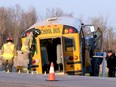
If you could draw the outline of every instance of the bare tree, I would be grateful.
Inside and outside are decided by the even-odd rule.
[[[57,8],[50,8],[52,9],[47,9],[46,13],[46,17],[45,18],[57,17],[64,16],[73,16],[73,13],[67,13],[62,10],[63,9]]]
[[[30,11],[26,12],[18,5],[14,6],[16,7],[12,7],[6,8],[0,7],[0,32],[1,30],[0,34],[0,38],[1,42],[0,43],[0,48],[5,41],[6,37],[9,37],[7,36],[13,37],[14,40],[14,44],[15,42],[17,48],[19,49],[21,44],[21,33],[32,25],[37,21],[37,17],[36,12],[34,9],[34,8],[29,9],[29,10]]]
[[[23,31],[27,29],[37,21],[39,17],[38,17],[36,12],[34,8],[29,9],[29,11],[25,11],[18,5],[14,6],[16,7],[3,8],[5,7],[0,7],[0,47],[2,46],[5,41],[6,37],[10,36],[13,37],[14,41],[14,44],[15,42],[17,48],[20,49],[21,45],[21,35]],[[116,43],[116,37],[115,33],[112,28],[111,26],[109,30],[109,27],[107,25],[107,21],[108,17],[98,16],[100,17],[97,17],[89,18],[89,20],[94,26],[98,27],[102,30],[103,34],[103,39],[102,39],[104,43],[103,44],[103,49],[106,50],[111,49],[115,51],[116,47],[115,45]],[[55,8],[50,8],[52,9],[47,9],[46,14],[47,15],[43,18],[42,19],[54,17],[67,16],[73,17],[72,16],[74,15],[71,13],[67,13],[62,10],[63,9]]]
[[[100,16],[98,17],[89,18],[92,20],[90,20],[93,25],[97,28],[99,27],[101,30],[103,34],[102,43],[102,47],[103,47],[102,51],[106,51],[110,49],[114,50],[115,52],[115,45],[116,43],[113,41],[116,41],[115,34],[112,28],[112,27],[107,26],[107,23],[108,17],[104,18],[106,17]]]

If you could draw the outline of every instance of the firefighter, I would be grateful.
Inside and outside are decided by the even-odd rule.
[[[23,53],[24,52],[29,53],[30,52],[29,49],[31,46],[33,38],[33,33],[31,32],[27,32],[26,36],[27,36],[25,41],[21,49]]]
[[[24,44],[22,46],[21,50],[24,55],[24,59],[27,61],[25,65],[27,66],[24,66],[24,68],[28,68],[29,72],[31,72],[31,68],[33,67],[32,64],[32,59],[34,55],[35,53],[36,55],[36,37],[40,34],[40,30],[33,28],[34,31],[30,31],[26,32],[26,36]],[[26,69],[26,70],[27,70],[28,69]]]
[[[13,41],[11,37],[8,37],[7,39],[7,43],[5,43],[2,47],[1,51],[2,57],[2,69],[6,71],[10,70],[8,71],[12,72],[13,60],[16,56],[16,52],[15,45],[14,46]]]
[[[31,68],[30,65],[31,67],[32,58],[31,60],[29,53],[30,55],[30,50],[33,39],[33,32],[27,32],[26,36],[27,36],[25,41],[23,45],[22,46],[21,50],[24,57],[25,62],[24,69],[27,70],[27,68],[30,72]]]

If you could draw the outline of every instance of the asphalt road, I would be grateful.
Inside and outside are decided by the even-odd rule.
[[[116,78],[99,77],[79,76],[70,76],[56,75],[56,80],[58,81],[47,81],[48,75],[41,75],[33,74],[35,75],[23,73],[19,74],[20,73],[12,73],[0,72],[0,87],[116,87]]]

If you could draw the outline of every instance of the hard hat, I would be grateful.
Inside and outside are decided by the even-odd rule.
[[[13,41],[13,40],[10,36],[9,38],[8,36],[7,41]]]

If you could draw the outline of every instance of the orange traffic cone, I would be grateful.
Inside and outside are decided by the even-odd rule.
[[[48,81],[57,81],[55,79],[54,66],[53,62],[51,62],[51,64],[50,69],[48,77]]]

